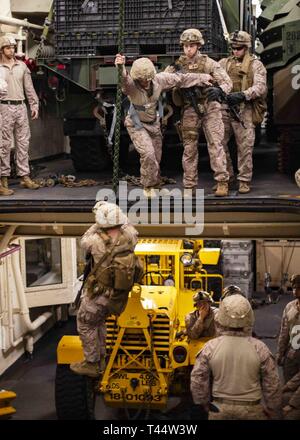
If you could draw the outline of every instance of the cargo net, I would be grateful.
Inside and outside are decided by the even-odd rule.
[[[214,1],[210,0],[127,0],[125,4],[124,42],[126,53],[138,55],[147,54],[160,54],[175,55],[180,53],[179,38],[182,31],[190,27],[198,28],[203,32],[206,42],[202,52],[211,53],[223,53],[225,49],[225,44],[218,12]],[[119,0],[88,1],[80,0],[55,0],[56,55],[75,56],[91,56],[115,54],[117,49],[119,7]],[[212,25],[215,29],[212,36]]]

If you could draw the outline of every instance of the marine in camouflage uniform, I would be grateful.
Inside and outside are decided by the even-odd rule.
[[[194,295],[193,300],[196,310],[187,314],[185,318],[185,324],[187,336],[191,339],[197,339],[201,337],[214,337],[216,333],[214,318],[217,309],[210,306],[212,301],[210,296],[207,292],[201,291]]]
[[[77,316],[77,329],[82,343],[85,360],[79,363],[74,363],[69,366],[74,373],[96,377],[105,369],[106,326],[105,321],[108,316],[114,313],[111,308],[111,297],[113,293],[113,288],[107,288],[101,294],[91,296],[83,288],[84,294]],[[94,210],[96,217],[96,223],[89,228],[81,239],[81,245],[84,250],[92,255],[95,266],[102,259],[101,268],[107,267],[107,262],[105,256],[109,257],[109,254],[119,246],[121,237],[126,240],[128,244],[128,251],[134,252],[138,234],[135,228],[129,223],[127,218],[117,205],[105,202],[99,202],[95,205]],[[124,292],[119,292],[118,300],[123,304],[118,304],[121,311],[125,309],[129,291]]]
[[[16,59],[14,55],[16,43],[15,39],[11,37],[0,37],[0,50],[1,54],[0,61],[0,66],[4,70],[4,74],[8,87],[6,98],[0,101],[0,112],[2,115],[2,131],[3,141],[1,151],[1,181],[3,186],[8,188],[8,178],[11,172],[10,163],[10,151],[14,135],[15,137],[15,156],[17,173],[21,178],[21,186],[31,189],[39,189],[38,185],[30,179],[29,156],[29,150],[30,130],[25,99],[25,93],[30,106],[31,114],[32,119],[38,119],[39,101],[33,86],[30,72],[25,63]]]
[[[300,368],[298,373],[293,376],[286,384],[283,388],[283,406],[284,404],[283,410],[284,420],[300,420]]]
[[[291,279],[292,289],[293,287],[293,294],[297,298],[287,304],[283,312],[280,332],[278,340],[277,354],[276,356],[278,365],[283,366],[283,371],[285,382],[287,382],[299,371],[300,365],[300,348],[294,347],[292,343],[295,336],[300,333],[300,275],[294,275]]]
[[[248,193],[250,190],[250,183],[252,179],[253,169],[253,163],[252,156],[255,139],[255,124],[262,122],[266,108],[266,104],[264,98],[267,92],[266,79],[266,69],[256,56],[250,54],[249,49],[251,46],[251,36],[247,33],[243,31],[236,31],[230,35],[230,42],[232,46],[233,55],[228,58],[220,60],[219,63],[229,75],[233,83],[233,89],[226,100],[233,106],[238,106],[240,109],[240,115],[245,127],[233,119],[228,112],[226,104],[223,105],[223,119],[225,130],[223,145],[226,152],[227,160],[227,167],[230,177],[230,181],[234,181],[234,171],[229,151],[228,144],[233,131],[235,137],[237,148],[239,193]]]
[[[123,78],[122,89],[123,93],[127,95],[131,104],[128,115],[125,120],[125,126],[134,145],[140,156],[141,170],[140,168],[141,182],[144,188],[152,188],[160,185],[160,164],[162,153],[162,136],[160,126],[160,116],[158,112],[159,99],[162,91],[175,87],[179,87],[203,86],[210,85],[211,76],[208,74],[199,75],[195,74],[169,73],[162,72],[157,74],[153,63],[147,58],[141,58],[134,61],[129,75],[125,68],[125,57],[119,54],[116,57],[116,65],[123,65]]]
[[[7,83],[4,79],[4,72],[0,65],[0,99],[5,98],[5,97],[7,93]],[[4,196],[8,196],[13,194],[13,191],[8,189],[8,188],[3,187],[0,179],[0,181],[0,195]],[[1,164],[2,144],[2,116],[0,111],[0,162]],[[1,166],[0,168],[0,177],[1,179]]]
[[[224,299],[220,304],[219,311],[216,317],[217,322],[223,329],[221,335],[207,342],[197,356],[191,376],[191,390],[195,404],[204,407],[208,412],[210,400],[217,412],[209,411],[209,420],[263,420],[269,418],[275,419],[281,417],[281,407],[282,399],[280,381],[275,361],[270,351],[264,343],[244,333],[244,327],[253,327],[254,315],[249,301],[241,295],[233,295]],[[262,397],[266,408],[261,404]]]
[[[182,163],[184,172],[183,179],[183,184],[185,188],[195,188],[198,184],[198,147],[199,129],[202,127],[206,138],[211,167],[214,173],[214,178],[217,184],[215,196],[224,196],[228,194],[228,184],[229,176],[226,165],[226,155],[222,146],[222,142],[224,135],[224,128],[222,120],[221,105],[219,102],[220,96],[220,87],[225,93],[229,93],[232,87],[231,79],[220,65],[212,59],[207,56],[200,53],[199,49],[204,43],[202,35],[200,31],[196,29],[187,29],[181,34],[180,43],[183,47],[185,54],[176,61],[175,66],[170,66],[165,70],[169,73],[178,69],[184,72],[193,72],[211,74],[215,87],[198,90],[200,94],[196,99],[197,104],[200,115],[197,112],[186,95],[177,90],[173,95],[175,104],[182,107],[181,131],[184,149]]]

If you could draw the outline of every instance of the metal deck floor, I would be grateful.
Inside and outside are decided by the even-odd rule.
[[[17,201],[40,200],[47,204],[47,200],[56,200],[60,201],[69,200],[87,200],[94,201],[98,190],[104,187],[111,188],[112,185],[106,183],[112,179],[112,171],[105,171],[101,173],[75,173],[71,158],[59,159],[39,162],[36,166],[37,173],[36,177],[47,177],[55,174],[74,175],[79,179],[93,179],[100,182],[99,186],[91,187],[69,188],[59,185],[52,188],[41,188],[35,191],[21,188],[16,179],[11,181],[11,187],[16,193],[10,197],[0,197],[0,201]],[[293,177],[281,174],[277,170],[277,158],[278,150],[275,144],[268,143],[254,149],[253,158],[254,177],[252,183],[252,190],[249,194],[243,195],[239,194],[237,189],[231,190],[228,199],[247,199],[284,198],[300,199],[300,190],[297,186]],[[182,149],[173,147],[164,151],[161,165],[162,175],[176,180],[176,185],[165,185],[170,190],[176,187],[182,190],[182,170],[181,165]],[[205,199],[221,200],[215,196],[211,188],[214,184],[213,176],[210,168],[208,154],[200,149],[198,170],[199,174],[199,181],[198,188],[204,189]],[[125,174],[139,176],[139,157],[136,151],[130,151],[127,162],[121,164]],[[129,185],[129,189],[134,187]]]

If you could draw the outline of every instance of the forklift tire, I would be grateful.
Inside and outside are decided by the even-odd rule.
[[[77,172],[81,171],[86,172],[92,171],[99,172],[104,170],[108,167],[111,162],[106,146],[106,142],[104,137],[96,136],[70,136],[71,158],[73,162],[73,166]]]
[[[95,418],[94,412],[95,406],[95,380],[86,376],[77,375],[70,370],[69,365],[57,365],[55,384],[55,399],[56,411],[58,420],[94,420]]]

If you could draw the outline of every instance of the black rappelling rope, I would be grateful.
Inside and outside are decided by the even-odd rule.
[[[122,95],[122,75],[123,65],[118,65],[118,80],[117,84],[116,107],[116,119],[115,134],[114,143],[113,166],[113,189],[116,195],[118,185],[119,177],[119,156],[121,127]],[[124,12],[125,0],[119,0],[119,20],[118,27],[119,25],[118,38],[118,53],[123,53],[124,49],[124,43],[123,39],[124,31]]]

